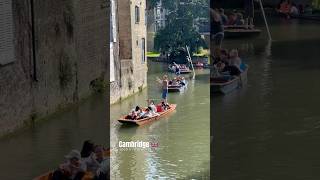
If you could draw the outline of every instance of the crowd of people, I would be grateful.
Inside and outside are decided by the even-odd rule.
[[[213,68],[211,72],[211,76],[216,78],[217,77],[221,77],[227,80],[233,77],[234,76],[238,76],[246,69],[246,65],[242,62],[242,60],[239,56],[238,50],[234,49],[230,50],[230,52],[226,49],[216,48],[213,56],[214,61],[213,64]]]
[[[304,14],[312,14],[312,7],[308,4],[305,5],[301,4],[298,5],[294,2],[290,0],[281,0],[276,10],[280,13],[285,15],[288,18],[290,18],[290,16],[296,16]]]
[[[58,169],[53,172],[52,177],[53,180],[81,180],[85,176],[86,172],[90,173],[94,176],[94,180],[105,180],[110,179],[109,176],[110,172],[109,157],[104,157],[104,152],[106,151],[110,152],[110,149],[106,150],[101,146],[95,144],[89,140],[84,142],[81,152],[77,150],[73,150],[65,156],[66,162],[60,165]]]

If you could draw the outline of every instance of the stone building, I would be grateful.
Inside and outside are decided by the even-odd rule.
[[[101,87],[104,79],[108,76],[108,62],[109,54],[108,45],[109,35],[108,20],[109,22],[108,0],[35,0],[31,1],[9,0],[0,0],[0,36],[0,135],[10,132],[19,127],[33,120],[44,117],[65,107],[91,95],[96,87]]]
[[[110,104],[114,103],[133,94],[142,90],[147,84],[147,73],[146,50],[147,45],[146,38],[146,0],[120,0],[122,1],[111,0],[111,28],[110,32],[112,32],[110,42],[110,52],[112,52],[110,59]]]

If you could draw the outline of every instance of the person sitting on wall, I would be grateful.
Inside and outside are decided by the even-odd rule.
[[[72,150],[69,154],[65,156],[67,160],[67,162],[63,164],[62,163],[56,171],[55,170],[52,176],[52,180],[80,180],[84,177],[86,169],[86,167],[84,163],[82,162],[80,152],[77,150]]]

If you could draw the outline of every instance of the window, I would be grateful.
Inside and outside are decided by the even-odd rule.
[[[141,54],[142,52],[141,56],[142,60],[142,64],[145,63],[146,58],[145,60],[146,57],[145,56],[146,51],[145,50],[145,38],[142,38],[141,45]]]
[[[14,51],[13,30],[14,32],[13,25],[12,7],[12,3],[11,0],[1,0],[0,3],[0,65],[5,65],[14,61]]]
[[[135,6],[135,23],[139,23],[140,21],[140,10],[138,6]]]

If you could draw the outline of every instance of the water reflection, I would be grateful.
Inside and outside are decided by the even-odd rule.
[[[272,19],[271,31],[274,41],[268,44],[264,35],[254,40],[237,40],[225,41],[225,48],[239,48],[243,59],[250,65],[247,87],[224,97],[214,97],[211,102],[212,106],[211,111],[212,115],[214,138],[214,154],[212,171],[215,179],[319,179],[320,162],[317,158],[320,147],[318,143],[320,139],[320,134],[318,130],[320,122],[320,114],[317,109],[319,100],[320,83],[317,79],[320,75],[319,49],[320,43],[319,24],[292,20],[288,21]]]

